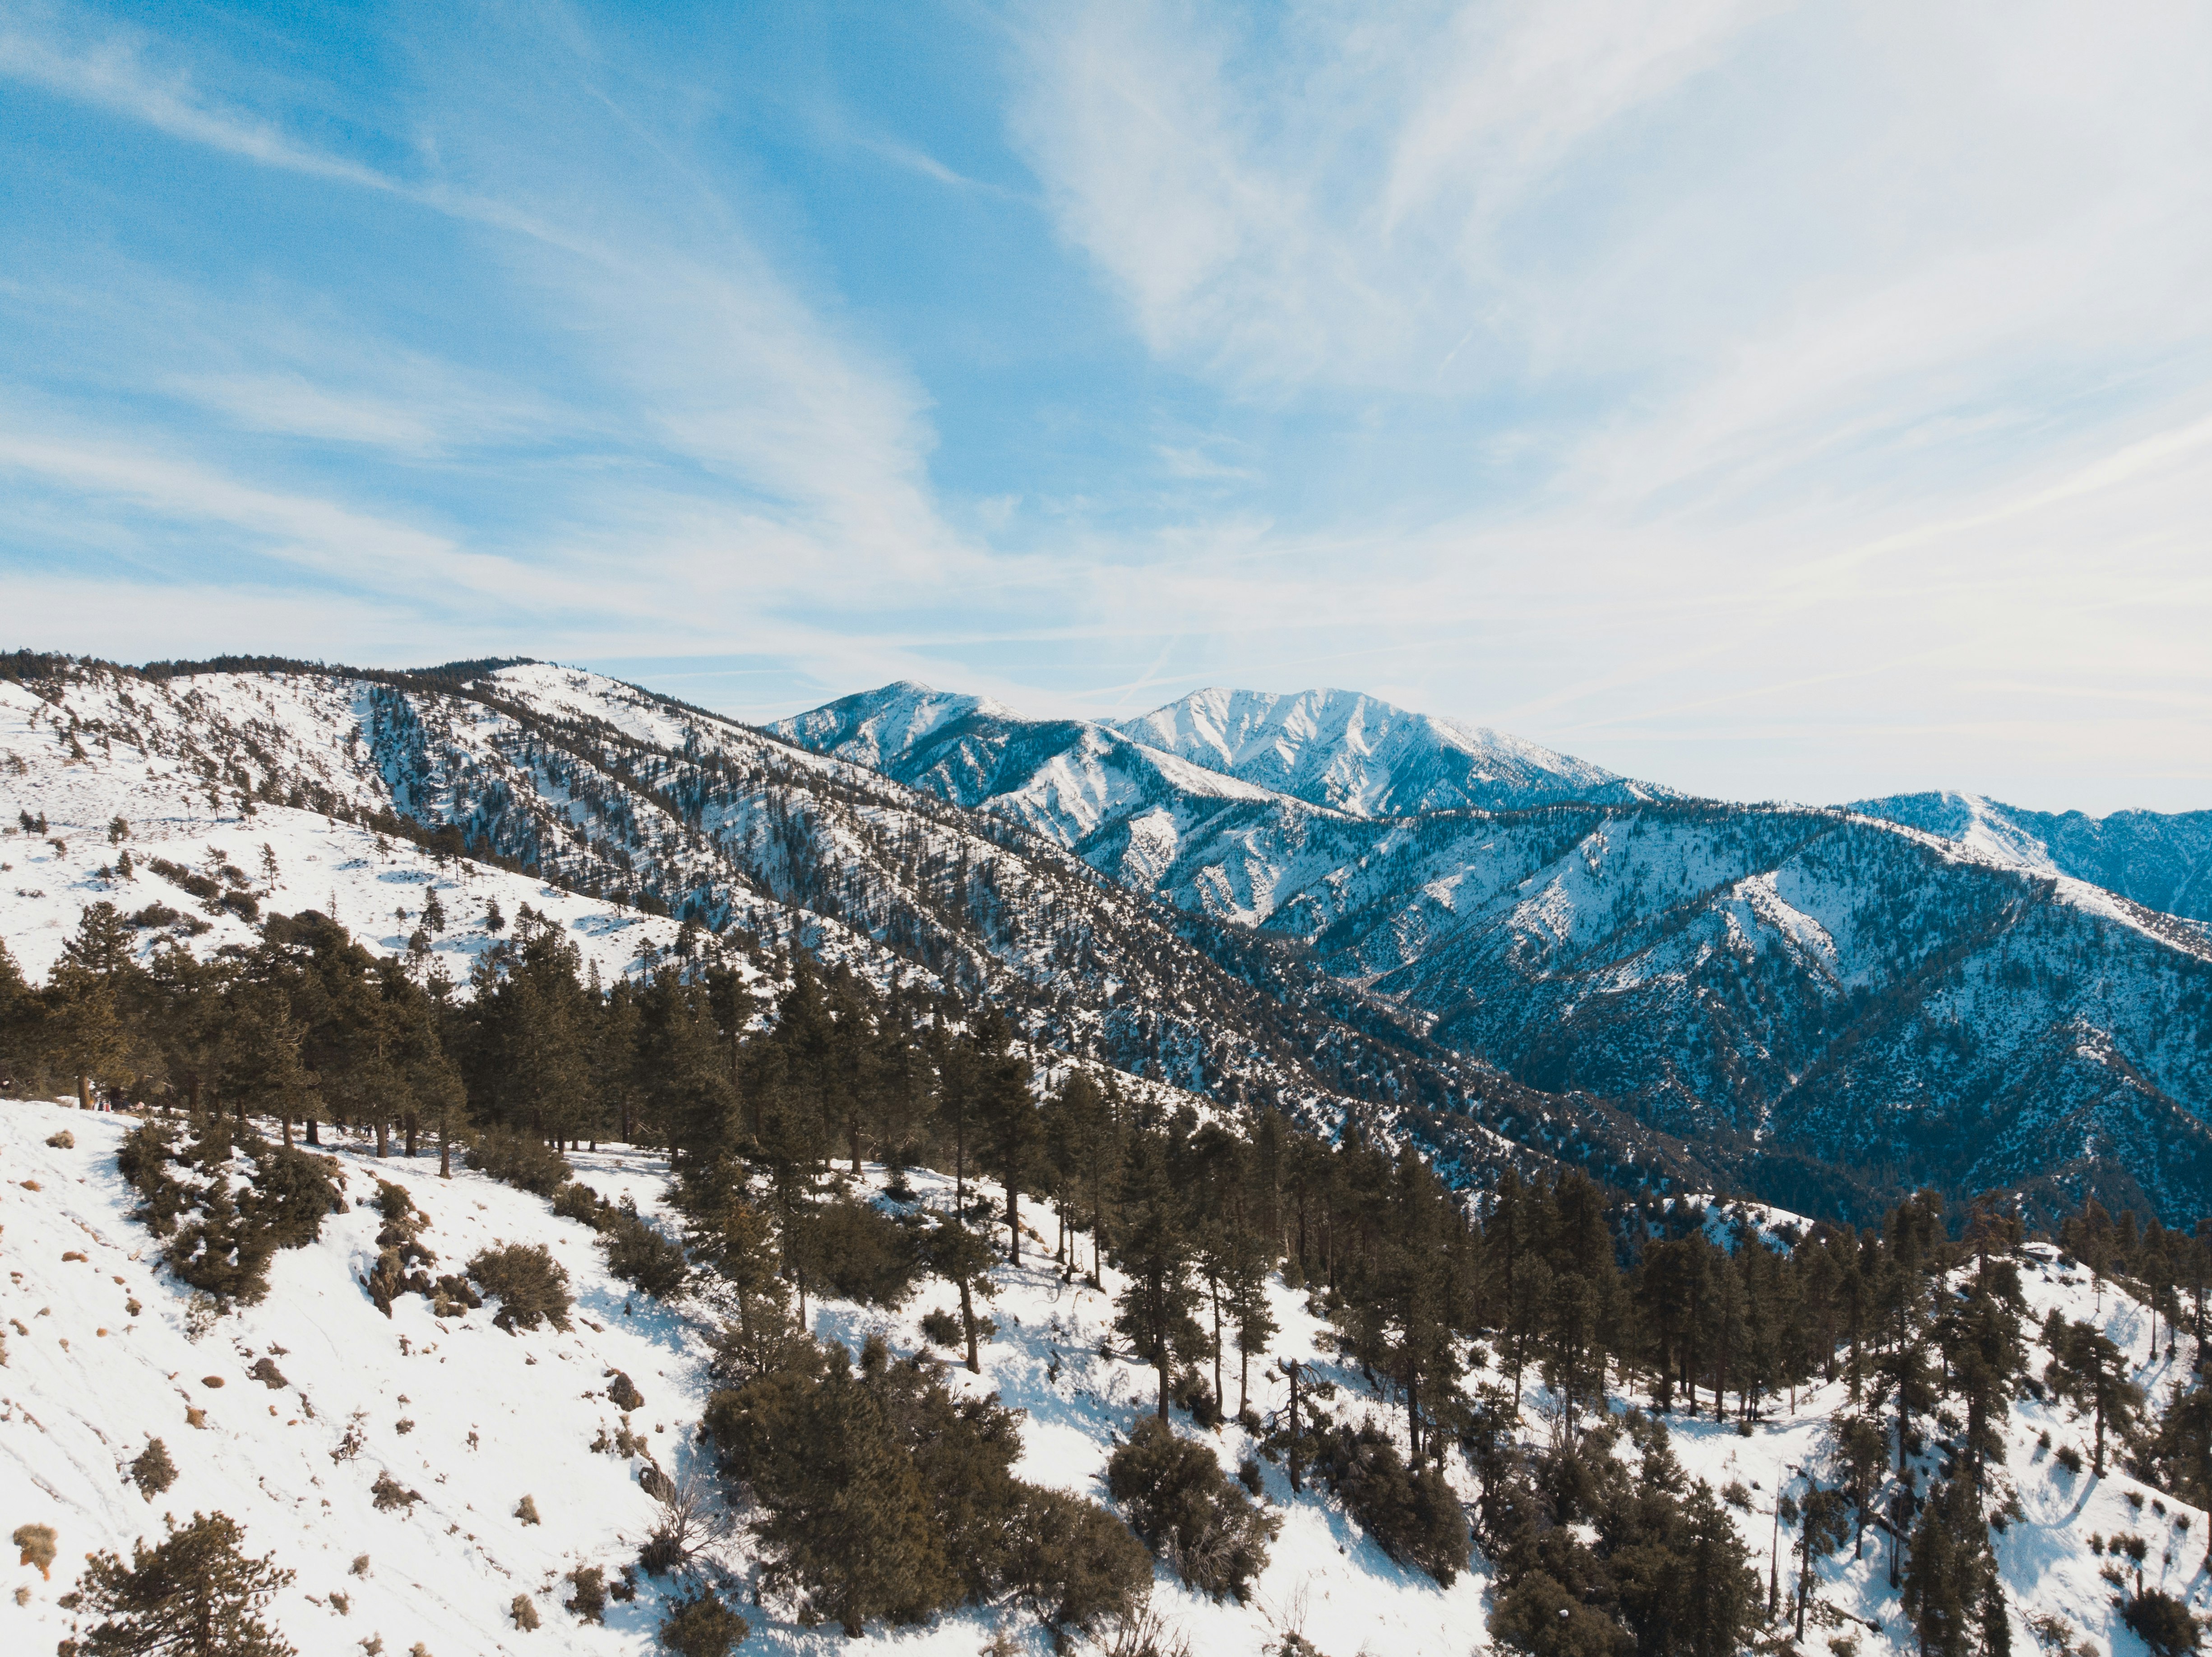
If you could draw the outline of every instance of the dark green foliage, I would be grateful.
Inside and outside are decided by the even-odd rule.
[[[2100,1478],[2104,1472],[2106,1441],[2109,1432],[2127,1442],[2139,1426],[2144,1403],[2143,1390],[2130,1379],[2126,1357],[2102,1331],[2092,1324],[2068,1322],[2054,1310],[2043,1338],[2052,1355],[2044,1374],[2045,1383],[2060,1397],[2073,1399],[2087,1408],[2094,1417],[2092,1469]]]
[[[1003,1581],[1016,1599],[1046,1627],[1094,1632],[1103,1624],[1132,1618],[1149,1597],[1153,1572],[1147,1551],[1128,1527],[1095,1504],[1056,1490],[1024,1485],[1012,1527]]]
[[[2144,1454],[2148,1470],[2163,1488],[2200,1508],[2212,1503],[2212,1388],[2201,1384],[2177,1392],[2163,1412]]]
[[[2142,1640],[2154,1657],[2185,1657],[2201,1649],[2202,1625],[2183,1601],[2155,1588],[2129,1596],[2122,1609],[2123,1622]]]
[[[1252,1580],[1265,1567],[1267,1544],[1279,1527],[1279,1520],[1261,1513],[1224,1473],[1211,1448],[1178,1436],[1167,1423],[1155,1417],[1142,1421],[1108,1462],[1108,1488],[1133,1530],[1186,1583],[1217,1598],[1231,1593],[1241,1602],[1249,1597]]]
[[[656,1298],[671,1299],[682,1290],[688,1270],[684,1248],[636,1214],[633,1206],[616,1209],[611,1223],[604,1229],[599,1242],[611,1273]]]
[[[484,1131],[468,1151],[467,1165],[501,1181],[543,1197],[552,1198],[572,1179],[571,1167],[558,1150],[535,1138],[501,1129]]]
[[[915,1621],[955,1603],[1011,1592],[1042,1619],[1083,1628],[1138,1600],[1150,1574],[1126,1530],[1093,1505],[1036,1490],[1010,1476],[1020,1450],[1017,1417],[992,1399],[957,1399],[944,1384],[942,1366],[921,1357],[895,1363],[877,1339],[865,1346],[856,1369],[842,1350],[799,1339],[785,1345],[777,1363],[711,1399],[705,1422],[728,1475],[745,1484],[770,1515],[761,1534],[770,1547],[773,1575],[802,1587],[814,1611],[855,1631],[870,1620]]]
[[[797,1217],[793,1241],[801,1250],[808,1280],[832,1296],[895,1309],[909,1296],[924,1268],[917,1230],[865,1202],[838,1200],[815,1206]]]
[[[1930,1490],[1911,1536],[1900,1600],[1927,1657],[1972,1657],[1983,1647],[1992,1600],[2002,1615],[2001,1583],[1978,1498],[1963,1472]]]
[[[336,1160],[276,1144],[261,1142],[250,1146],[256,1168],[250,1193],[240,1205],[265,1229],[277,1249],[301,1248],[318,1241],[324,1219],[344,1210],[341,1175]]]
[[[274,1235],[240,1210],[227,1176],[219,1174],[200,1194],[196,1214],[184,1223],[164,1250],[164,1260],[179,1279],[225,1303],[256,1304],[267,1295],[267,1266],[275,1251]]]
[[[1802,1523],[1812,1552],[1816,1556],[1833,1554],[1852,1538],[1854,1507],[1847,1492],[1841,1490],[1820,1489],[1810,1491],[1802,1507]]]
[[[917,1238],[927,1269],[955,1285],[959,1296],[960,1316],[957,1326],[942,1313],[933,1313],[923,1320],[923,1330],[931,1340],[950,1346],[956,1338],[964,1339],[966,1367],[973,1373],[981,1373],[979,1346],[990,1321],[976,1314],[975,1298],[990,1294],[990,1273],[996,1263],[996,1253],[988,1240],[951,1216],[939,1214],[933,1225]]]
[[[571,1179],[554,1193],[551,1205],[553,1212],[557,1216],[585,1223],[601,1232],[611,1229],[620,1211],[582,1181]]]
[[[1637,1649],[1635,1642],[1613,1618],[1577,1594],[1540,1567],[1522,1573],[1498,1594],[1488,1624],[1492,1635],[1501,1645],[1539,1657],[1627,1657]],[[1706,1654],[1706,1657],[1730,1657],[1728,1648]]]
[[[932,1309],[920,1320],[922,1335],[933,1344],[951,1348],[958,1344],[963,1336],[963,1326],[957,1317],[940,1308]]]
[[[118,1147],[118,1169],[140,1199],[131,1216],[147,1225],[157,1237],[168,1237],[190,1200],[191,1191],[168,1171],[174,1148],[174,1132],[167,1125],[149,1121],[125,1134]]]
[[[267,1267],[276,1249],[305,1247],[318,1239],[324,1218],[343,1208],[336,1162],[246,1135],[243,1143],[253,1170],[250,1182],[234,1187],[228,1168],[234,1146],[233,1126],[222,1118],[203,1118],[195,1138],[179,1151],[172,1131],[150,1122],[125,1135],[118,1150],[118,1168],[141,1199],[133,1214],[158,1235],[168,1238],[163,1259],[179,1280],[227,1303],[256,1304],[267,1292]],[[198,1188],[179,1181],[169,1169],[179,1162],[211,1176]]]
[[[702,1587],[672,1607],[656,1630],[661,1644],[681,1657],[725,1657],[750,1633],[750,1626],[744,1618],[726,1606],[712,1590]]]
[[[772,1557],[771,1575],[804,1587],[811,1610],[857,1635],[871,1619],[916,1622],[956,1598],[954,1580],[914,1459],[898,1442],[879,1399],[854,1375],[843,1353],[794,1346],[784,1364],[710,1400],[705,1420],[729,1474],[748,1485],[769,1515],[760,1533]]]
[[[177,1471],[162,1440],[158,1437],[151,1437],[144,1448],[128,1466],[129,1478],[149,1504],[155,1496],[166,1491],[173,1483],[177,1476]]]
[[[1470,1544],[1468,1527],[1457,1500],[1432,1464],[1409,1470],[1393,1442],[1370,1421],[1355,1429],[1338,1428],[1322,1435],[1314,1472],[1345,1502],[1346,1508],[1392,1558],[1421,1569],[1448,1587],[1468,1563]]]
[[[1615,1429],[1601,1426],[1577,1442],[1530,1459],[1501,1443],[1480,1457],[1484,1545],[1499,1575],[1490,1628],[1500,1643],[1526,1652],[1644,1657],[1731,1657],[1743,1648],[1765,1605],[1741,1539],[1706,1484],[1689,1484],[1671,1453],[1663,1425],[1632,1417],[1626,1426],[1642,1454],[1633,1470],[1612,1453]]]
[[[536,1328],[541,1321],[550,1321],[556,1329],[565,1332],[569,1328],[568,1314],[573,1304],[567,1272],[544,1245],[507,1244],[481,1251],[468,1262],[468,1272],[486,1294],[501,1302],[494,1322],[508,1331]]]
[[[179,1530],[171,1520],[167,1537],[155,1548],[137,1541],[130,1564],[106,1551],[90,1555],[79,1588],[62,1597],[60,1605],[82,1618],[100,1620],[59,1648],[67,1657],[137,1657],[141,1654],[175,1654],[177,1657],[295,1657],[295,1649],[258,1620],[270,1597],[292,1580],[293,1572],[274,1569],[266,1557],[255,1560],[243,1552],[243,1530],[220,1511],[207,1516],[195,1513],[191,1524]]]

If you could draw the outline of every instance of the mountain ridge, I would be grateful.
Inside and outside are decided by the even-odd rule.
[[[520,661],[422,678],[286,663],[145,675],[106,665],[47,659],[0,681],[0,807],[43,828],[10,828],[0,932],[35,975],[91,901],[173,916],[139,933],[206,951],[252,936],[250,923],[151,869],[119,875],[112,817],[179,871],[247,865],[264,833],[284,870],[256,901],[333,908],[376,948],[410,958],[426,888],[471,906],[423,954],[465,980],[488,895],[556,912],[611,975],[714,933],[768,970],[798,945],[884,985],[906,975],[1004,1004],[1024,1038],[1236,1111],[1273,1105],[1309,1126],[1417,1145],[1463,1187],[1563,1161],[1627,1191],[1738,1189],[1815,1215],[1865,1216],[1912,1187],[2019,1188],[2048,1208],[2093,1194],[2180,1219],[2212,1209],[2212,1162],[2202,1141],[2212,1086],[2212,929],[1922,828],[1861,812],[1659,798],[1360,817],[1212,770],[1088,721],[1024,721],[996,704],[905,685],[817,709],[810,735],[830,749],[863,736],[884,770],[581,670]]]

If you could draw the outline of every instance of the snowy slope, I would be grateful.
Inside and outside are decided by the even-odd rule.
[[[635,1478],[643,1463],[588,1448],[621,1417],[605,1396],[611,1369],[628,1374],[646,1398],[630,1423],[678,1478],[703,1454],[692,1435],[709,1392],[705,1308],[632,1300],[603,1271],[586,1227],[553,1217],[546,1202],[464,1172],[441,1183],[434,1163],[341,1151],[355,1196],[373,1195],[375,1177],[402,1182],[432,1218],[424,1237],[446,1266],[493,1241],[545,1243],[570,1271],[579,1300],[573,1332],[501,1333],[483,1310],[441,1322],[418,1296],[401,1296],[387,1321],[356,1281],[374,1258],[375,1215],[360,1209],[327,1223],[322,1242],[278,1257],[268,1301],[227,1319],[196,1345],[185,1333],[183,1297],[153,1266],[152,1239],[131,1220],[112,1151],[129,1120],[34,1103],[0,1102],[0,1216],[15,1275],[0,1289],[0,1316],[19,1320],[0,1378],[0,1511],[58,1529],[62,1557],[51,1583],[16,1569],[31,1605],[0,1605],[11,1649],[49,1649],[66,1629],[54,1602],[83,1552],[158,1532],[159,1514],[220,1508],[246,1526],[249,1547],[300,1575],[275,1603],[273,1620],[307,1657],[353,1653],[373,1634],[391,1651],[641,1653],[653,1649],[655,1589],[592,1628],[560,1610],[567,1569],[631,1562],[656,1513]],[[1483,1578],[1471,1574],[1448,1590],[1395,1565],[1332,1503],[1310,1496],[1294,1503],[1279,1471],[1271,1493],[1288,1518],[1252,1605],[1214,1605],[1163,1574],[1153,1602],[1197,1650],[1256,1653],[1293,1618],[1325,1649],[1351,1651],[1379,1636],[1409,1652],[1460,1652],[1483,1618]],[[1036,1267],[1000,1269],[981,1381],[952,1370],[956,1388],[999,1393],[1028,1414],[1019,1477],[1099,1498],[1113,1442],[1152,1406],[1152,1371],[1097,1354],[1110,1314],[1106,1296]],[[897,1314],[832,1302],[812,1309],[816,1332],[852,1344],[880,1332],[900,1354],[921,1349],[920,1317],[952,1297],[933,1283]],[[1045,1648],[1010,1611],[973,1610],[871,1643],[968,1657],[1002,1622],[1031,1649]],[[641,1154],[579,1157],[580,1174],[611,1197],[628,1191],[651,1217],[662,1177]],[[757,1630],[746,1650],[850,1651],[836,1630],[801,1630],[775,1601],[744,1611]],[[149,1508],[118,1472],[150,1435],[162,1437],[180,1469],[177,1484]],[[1320,1325],[1278,1284],[1283,1351],[1339,1373],[1313,1338]],[[712,1573],[742,1602],[757,1568],[741,1539],[714,1551]],[[375,1511],[367,1493],[381,1470],[426,1497],[411,1513]],[[544,1626],[519,1636],[506,1616],[516,1593],[532,1594]],[[245,1375],[258,1357],[273,1355],[289,1385],[273,1393]],[[915,1175],[921,1200],[950,1205],[949,1181]],[[1247,1441],[1231,1427],[1216,1445],[1232,1466]],[[529,1527],[512,1515],[526,1493],[544,1520]],[[349,1427],[363,1440],[359,1454],[334,1460]],[[44,1138],[66,1126],[76,1148],[49,1150]],[[1255,1375],[1255,1406],[1280,1404]]]
[[[274,1603],[273,1622],[308,1657],[349,1657],[377,1636],[386,1651],[646,1654],[667,1582],[589,1626],[561,1609],[568,1569],[630,1561],[656,1513],[636,1477],[645,1462],[590,1448],[623,1420],[605,1393],[619,1370],[645,1395],[629,1423],[664,1471],[679,1477],[702,1455],[692,1432],[707,1400],[708,1308],[632,1299],[604,1272],[586,1228],[553,1217],[546,1202],[464,1172],[441,1182],[434,1163],[336,1148],[356,1199],[382,1178],[402,1183],[432,1219],[423,1238],[448,1266],[494,1241],[544,1243],[569,1270],[579,1299],[573,1331],[502,1334],[483,1310],[441,1321],[414,1296],[382,1317],[357,1282],[374,1255],[375,1216],[362,1207],[331,1219],[319,1244],[277,1256],[270,1298],[190,1338],[182,1295],[161,1273],[112,1163],[127,1119],[0,1102],[0,1222],[10,1270],[0,1290],[8,1361],[0,1372],[0,1512],[59,1533],[54,1580],[10,1566],[27,1604],[0,1603],[9,1650],[50,1650],[67,1628],[56,1602],[84,1552],[158,1534],[160,1514],[222,1509],[298,1578]],[[1194,1652],[1257,1654],[1295,1629],[1324,1653],[1460,1654],[1485,1648],[1490,1575],[1480,1560],[1449,1590],[1392,1563],[1332,1498],[1291,1495],[1280,1467],[1265,1467],[1266,1501],[1285,1521],[1249,1606],[1204,1600],[1159,1572],[1153,1605]],[[2019,1651],[2034,1649],[2027,1619],[2055,1613],[2115,1657],[2142,1650],[2118,1622],[2087,1537],[2129,1532],[2150,1540],[2145,1580],[2204,1605],[2207,1515],[2167,1498],[2137,1509],[2130,1478],[2064,1473],[2056,1448],[2087,1446],[2087,1424],[2061,1406],[2022,1400],[2012,1414],[2006,1472],[2025,1513],[1997,1541]],[[951,1371],[955,1387],[995,1392],[1025,1413],[1020,1477],[1101,1499],[1106,1456],[1152,1403],[1151,1372],[1101,1354],[1110,1294],[1069,1285],[1037,1258],[997,1272],[983,1377]],[[1775,1496],[1810,1470],[1835,1484],[1826,1423],[1847,1401],[1841,1381],[1778,1401],[1747,1436],[1706,1417],[1669,1417],[1675,1452],[1690,1475],[1744,1494],[1731,1515],[1763,1566]],[[2033,1320],[2053,1307],[2106,1328],[2154,1395],[2186,1379],[2194,1353],[2148,1354],[2143,1312],[2108,1284],[2101,1293],[2045,1248],[2023,1273]],[[1856,1628],[1864,1657],[1911,1652],[1877,1533],[1864,1554],[1818,1561],[1816,1601],[1880,1626]],[[1403,1410],[1334,1357],[1323,1325],[1277,1282],[1278,1355],[1299,1357],[1338,1388],[1335,1414],[1403,1432]],[[799,1628],[785,1603],[747,1604],[758,1565],[742,1533],[711,1551],[706,1569],[756,1625],[747,1650],[827,1654],[856,1649],[834,1630]],[[1021,1650],[1048,1648],[1012,1612],[986,1607],[893,1635],[878,1628],[860,1648],[968,1656],[1003,1627]],[[931,1282],[896,1314],[834,1302],[813,1309],[815,1332],[851,1344],[880,1332],[897,1354],[920,1350],[921,1315],[952,1303],[946,1286]],[[612,1148],[578,1162],[582,1178],[658,1217],[664,1175],[655,1157]],[[119,1472],[151,1435],[162,1437],[179,1470],[175,1487],[149,1506]],[[423,1496],[411,1510],[377,1511],[368,1492],[381,1472]],[[1530,1382],[1522,1429],[1534,1442],[1549,1430],[1544,1388]],[[1202,1439],[1232,1467],[1250,1443],[1231,1425]],[[544,1626],[521,1636],[507,1616],[515,1594],[530,1595]],[[1254,1407],[1280,1409],[1280,1387],[1255,1369]],[[946,1181],[919,1175],[920,1201],[948,1205]],[[265,1356],[286,1382],[272,1391],[246,1373]],[[1465,1500],[1477,1491],[1455,1455],[1447,1474]],[[1030,1223],[1048,1235],[1052,1212],[1038,1204]],[[528,1494],[543,1523],[514,1516]],[[65,1126],[74,1149],[44,1144]]]
[[[1850,810],[1927,830],[1990,859],[2033,873],[2070,877],[2100,887],[2155,911],[2212,922],[2212,811],[2166,814],[2128,810],[2094,818],[2078,811],[2051,813],[2029,811],[1971,793],[1945,792],[1898,796],[1855,803]]]

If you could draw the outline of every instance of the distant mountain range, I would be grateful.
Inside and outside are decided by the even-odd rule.
[[[2179,1213],[2212,1190],[2212,813],[2050,816],[1965,795],[1911,795],[1824,809],[1700,801],[1493,731],[1417,715],[1354,693],[1202,690],[1132,721],[1029,720],[994,703],[898,683],[776,723],[774,734],[1050,835],[1115,881],[1218,920],[1295,940],[1329,976],[1419,1016],[1431,1037],[1548,1093],[1595,1093],[1692,1144],[1756,1146],[1771,1197],[1808,1209],[1833,1208],[1865,1184],[2083,1188]]]

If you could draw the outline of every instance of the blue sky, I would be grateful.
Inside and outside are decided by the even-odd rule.
[[[513,652],[588,664],[753,719],[904,676],[1050,713],[1135,713],[1199,685],[1347,686],[1524,735],[1631,774],[1732,798],[1829,799],[1953,786],[2045,808],[2212,807],[2212,101],[2201,95],[2212,16],[2200,6],[1732,4],[1724,0],[1565,0],[1554,6],[1009,4],[229,8],[29,4],[0,10],[0,566],[9,643],[143,659],[255,650],[385,665]]]

